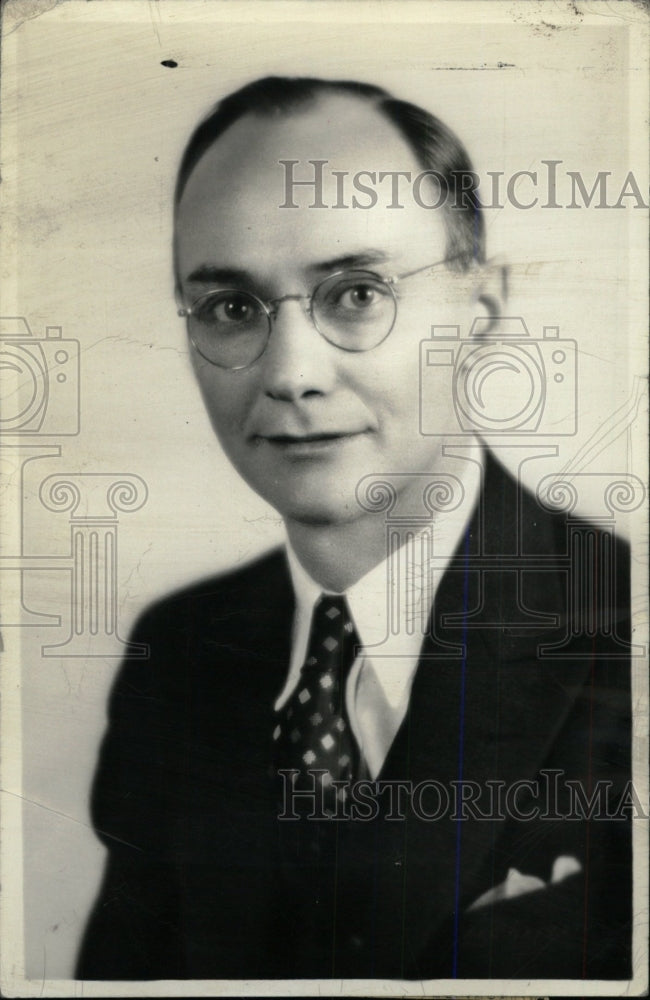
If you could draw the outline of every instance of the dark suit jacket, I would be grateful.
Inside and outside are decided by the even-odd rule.
[[[88,979],[366,977],[398,978],[499,977],[628,978],[631,974],[631,845],[629,808],[630,740],[628,552],[607,531],[545,511],[489,456],[481,501],[439,590],[405,719],[379,776],[381,781],[436,782],[448,788],[510,788],[523,781],[509,818],[480,800],[477,810],[430,820],[406,807],[404,819],[387,819],[387,804],[372,821],[278,821],[277,787],[270,775],[272,707],[288,671],[293,597],[285,556],[277,551],[229,575],[199,584],[160,602],[143,615],[132,637],[151,646],[149,660],[126,660],[116,681],[92,796],[93,823],[109,853],[104,881],[82,944],[77,976]],[[514,870],[543,879],[547,887],[470,911],[470,904]],[[604,791],[591,816],[566,818],[568,780],[588,796]],[[549,885],[554,860],[561,856],[576,858],[582,871]],[[536,794],[556,781],[557,798]],[[435,800],[423,797],[422,809],[432,813]]]

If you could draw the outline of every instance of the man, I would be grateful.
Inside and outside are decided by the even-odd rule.
[[[133,638],[150,646],[149,662],[126,662],[117,680],[93,794],[94,825],[109,851],[105,880],[82,946],[77,975],[83,978],[367,978],[504,977],[629,978],[631,863],[629,811],[623,808],[630,771],[629,665],[626,659],[627,555],[607,537],[607,559],[576,584],[578,552],[601,543],[590,527],[547,511],[472,439],[451,448],[458,426],[451,390],[426,401],[435,434],[420,433],[420,342],[435,324],[493,332],[503,311],[504,274],[485,261],[483,223],[466,153],[454,135],[435,118],[366,84],[276,79],[259,80],[223,101],[191,138],[180,169],[175,208],[175,261],[179,312],[186,317],[193,365],[215,432],[238,472],[284,517],[289,545],[244,568],[174,595],[143,614]],[[396,176],[420,177],[419,195],[391,210],[395,191],[367,207],[340,211],[345,178]],[[589,601],[598,591],[607,593],[606,613]],[[608,781],[598,816],[592,794]]]

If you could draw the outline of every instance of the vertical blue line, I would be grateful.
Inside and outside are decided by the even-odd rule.
[[[461,785],[463,778],[464,748],[465,702],[467,655],[467,631],[470,531],[468,526],[465,536],[464,558],[463,603],[463,611],[464,615],[462,636],[463,650],[461,665],[461,678],[459,715],[458,788],[462,795]],[[457,978],[458,964],[458,945],[460,884],[461,856],[461,838],[462,820],[459,816],[456,823],[455,876],[454,905],[454,930],[452,972],[452,978]]]

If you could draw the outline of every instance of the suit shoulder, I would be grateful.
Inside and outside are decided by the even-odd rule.
[[[275,549],[241,567],[200,580],[167,595],[147,607],[139,616],[130,632],[131,647],[140,646],[146,650],[144,655],[127,653],[116,679],[111,700],[111,714],[121,711],[120,703],[139,695],[171,705],[184,697],[192,678],[229,679],[231,670],[242,670],[244,662],[254,668],[261,662],[267,663],[275,623],[290,621],[293,610],[293,593],[284,549]]]
[[[484,496],[486,521],[488,525],[500,525],[501,534],[507,535],[508,525],[504,512],[512,519],[510,526],[511,531],[516,530],[527,554],[542,553],[555,553],[568,555],[569,529],[572,535],[591,532],[607,533],[614,547],[619,563],[619,570],[628,568],[630,548],[628,541],[617,534],[615,518],[597,523],[569,507],[555,506],[551,497],[545,499],[534,489],[521,482],[516,473],[505,467],[496,456],[486,449]],[[558,474],[556,495],[562,500],[565,496],[564,486]],[[567,481],[566,500],[570,498]]]
[[[252,598],[256,604],[270,594],[275,594],[289,585],[289,574],[285,550],[281,547],[277,547],[245,564],[193,582],[160,598],[147,606],[138,618],[138,624],[177,619],[180,614],[197,612],[204,604],[214,608],[220,605],[235,606],[250,603]]]

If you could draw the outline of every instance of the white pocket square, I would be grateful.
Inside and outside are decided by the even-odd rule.
[[[510,868],[504,881],[488,890],[480,896],[467,908],[467,913],[503,900],[510,899],[545,888],[550,885],[559,883],[571,875],[581,871],[582,866],[576,857],[563,855],[557,857],[553,864],[550,881],[547,883],[537,876],[524,874],[515,868]]]

